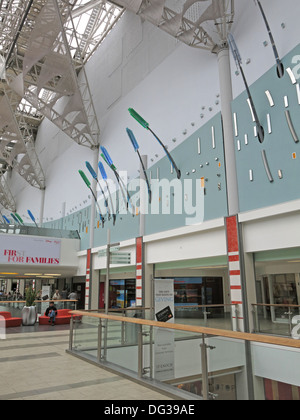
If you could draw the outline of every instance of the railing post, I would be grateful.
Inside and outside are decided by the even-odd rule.
[[[257,309],[254,304],[252,304],[252,308],[253,324],[253,331],[254,333],[258,332],[258,316]]]
[[[201,352],[201,361],[202,381],[202,395],[204,400],[208,400],[209,393],[208,374],[207,354],[207,346],[205,342],[205,336],[206,335],[202,334],[202,344],[200,344]]]
[[[98,341],[97,354],[97,358],[98,362],[101,362],[102,340],[102,321],[100,317],[99,321],[98,330]]]
[[[108,333],[108,319],[105,319],[104,326],[103,325],[104,331],[104,347],[103,360],[107,361],[107,349]]]
[[[150,326],[150,357],[150,377],[152,380],[153,376],[153,326]]]
[[[121,341],[122,345],[124,345],[126,341],[126,331],[125,322],[122,322],[121,325]],[[124,317],[126,318],[127,315],[125,311],[124,312]]]
[[[237,304],[235,306],[235,313],[236,327],[236,331],[240,332],[238,331],[240,331],[239,326],[239,320],[238,322],[239,316],[239,308]]]
[[[143,338],[142,325],[138,325],[138,377],[141,378],[142,378],[143,374]]]
[[[70,321],[70,327],[69,344],[69,350],[72,351],[73,345],[73,330],[74,324],[73,320],[73,316],[72,314]]]
[[[288,311],[283,313],[286,315],[288,315],[289,331],[289,335],[291,335],[292,329],[292,324],[291,315],[293,314],[290,308],[291,307],[287,307],[288,309],[286,310]]]
[[[207,327],[207,316],[208,312],[204,309],[203,311],[204,317],[204,326]]]

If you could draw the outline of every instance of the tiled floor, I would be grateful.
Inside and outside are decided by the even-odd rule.
[[[68,347],[69,327],[61,326],[47,327],[43,329],[32,327],[11,329],[4,339],[0,340],[0,400],[109,400],[167,400],[168,397],[122,377],[80,360],[66,353]]]

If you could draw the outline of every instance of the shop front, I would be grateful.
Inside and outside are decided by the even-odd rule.
[[[299,315],[300,311],[300,261],[299,257],[300,253],[300,248],[292,248],[289,250],[281,250],[256,253],[255,256],[256,291],[257,302],[256,309],[256,320],[259,330],[266,332],[272,332],[287,335],[291,334],[293,323],[293,318]]]
[[[213,305],[223,304],[223,281],[222,277],[179,277],[174,279],[174,297],[176,313],[177,317],[182,318],[196,318],[201,317],[201,313],[206,309],[202,306],[210,305],[215,314],[224,310],[220,308],[213,308]]]
[[[135,306],[136,302],[136,279],[119,279],[115,280],[110,280],[109,287],[109,308],[119,308],[121,309],[130,307]]]

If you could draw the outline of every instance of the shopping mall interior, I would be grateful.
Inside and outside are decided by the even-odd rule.
[[[236,400],[300,400],[300,51],[299,0],[259,0],[4,0],[0,2],[0,346],[0,399],[37,399]],[[56,362],[59,367],[59,388],[54,377],[47,388],[42,383]],[[44,313],[53,299],[57,310],[54,326]],[[30,384],[19,380],[28,374],[28,363],[34,363],[36,373]],[[76,364],[78,373],[69,373]]]

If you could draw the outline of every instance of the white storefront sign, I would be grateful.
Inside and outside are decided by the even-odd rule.
[[[0,238],[0,264],[44,265],[60,265],[61,240],[36,237],[32,237],[12,236],[6,235],[1,237]]]
[[[174,331],[161,328],[155,328],[155,380],[166,380],[174,378],[175,361],[174,346]],[[157,321],[169,323],[174,323],[174,279],[155,279],[155,316]]]

